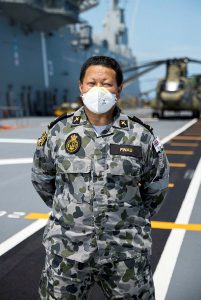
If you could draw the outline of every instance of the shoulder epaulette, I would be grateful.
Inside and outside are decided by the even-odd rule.
[[[57,118],[48,125],[48,129],[50,129],[58,122],[66,118],[72,117],[71,116],[75,113],[73,113],[69,115],[68,115],[65,113],[63,114]]]
[[[143,126],[153,135],[153,128],[147,124],[146,125],[143,121],[138,118],[134,116],[130,117],[132,116],[128,116],[129,118],[130,119],[138,123]]]

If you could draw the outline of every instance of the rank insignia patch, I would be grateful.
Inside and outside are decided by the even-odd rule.
[[[45,145],[47,139],[47,135],[46,131],[44,131],[41,136],[42,137],[38,138],[37,142],[37,146],[41,146]]]
[[[78,133],[74,133],[70,135],[69,135],[65,142],[65,148],[66,152],[72,154],[77,153],[81,146],[81,138]]]
[[[81,117],[79,116],[74,116],[73,119],[73,124],[80,124],[80,121]]]
[[[120,122],[119,123],[121,128],[123,128],[128,127],[128,121],[126,120],[120,120]]]

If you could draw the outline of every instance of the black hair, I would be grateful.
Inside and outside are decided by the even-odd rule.
[[[87,69],[91,66],[96,65],[100,65],[109,68],[113,69],[116,73],[116,77],[117,85],[119,86],[122,84],[123,80],[123,75],[122,70],[118,62],[114,59],[110,57],[106,56],[93,56],[91,57],[85,61],[86,62],[82,65],[80,73],[80,82],[82,83]]]

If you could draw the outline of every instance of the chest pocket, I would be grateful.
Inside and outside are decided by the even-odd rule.
[[[57,166],[56,164],[57,173],[70,173],[74,174],[81,173],[89,173],[91,170],[91,164],[92,166],[91,160],[87,158],[81,159],[74,157],[73,157],[61,156],[57,158]]]
[[[61,156],[57,158],[57,163],[56,167],[57,171],[57,185],[58,189],[62,194],[62,198],[66,199],[70,202],[82,203],[83,202],[90,202],[90,190],[91,172],[91,168],[92,164],[90,159],[86,158],[81,159],[76,157]]]
[[[119,156],[118,157],[114,156],[111,160],[108,161],[108,173],[112,174],[110,175],[129,176],[136,177],[140,177],[142,170],[141,164],[139,160],[139,159],[127,157]]]

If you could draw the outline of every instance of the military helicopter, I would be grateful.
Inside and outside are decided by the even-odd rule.
[[[187,67],[188,63],[196,63],[201,64],[201,61],[187,57],[183,58],[176,58],[164,60],[160,60],[147,63],[140,66],[136,66],[128,68],[124,70],[124,74],[133,71],[137,71],[135,74],[129,77],[125,81],[125,85],[129,84],[130,81],[134,80],[148,72],[166,63],[166,76],[159,81],[156,88],[156,95],[155,99],[151,102],[151,106],[153,110],[152,116],[155,117],[164,118],[164,111],[172,111],[176,112],[183,111],[188,111],[192,112],[192,117],[199,118],[201,110],[201,94],[200,90],[201,80],[199,75],[190,77],[187,76]],[[140,68],[142,71],[138,72]]]

